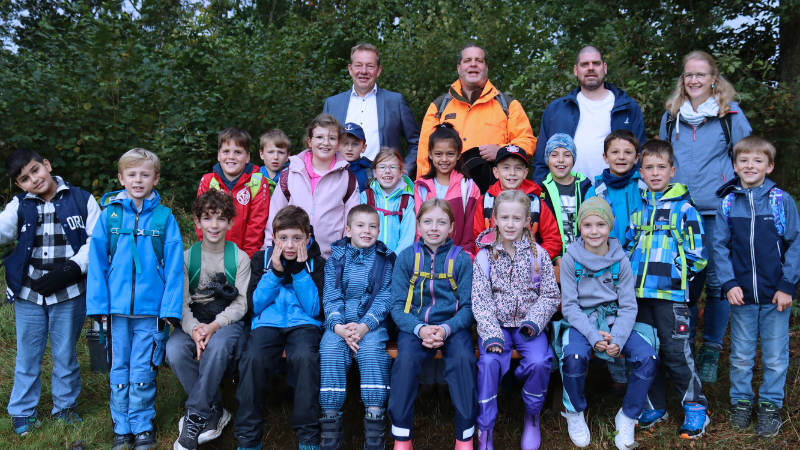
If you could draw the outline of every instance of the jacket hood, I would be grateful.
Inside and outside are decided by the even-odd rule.
[[[488,228],[480,233],[476,239],[476,245],[478,250],[483,249],[490,250],[495,244],[495,232],[494,228]],[[531,247],[531,244],[527,237],[523,234],[522,239],[514,243],[515,248],[518,250]],[[502,244],[498,242],[497,244],[499,248],[504,250]]]
[[[620,89],[614,85],[608,82],[604,82],[604,88],[612,92],[615,97],[614,108],[616,108],[619,106],[628,104],[632,100],[627,95],[625,91]],[[577,95],[581,92],[581,88],[582,87],[578,86],[570,92],[567,96],[569,99],[575,101],[577,104]]]
[[[693,202],[687,186],[680,183],[671,183],[665,192],[661,193],[655,193],[656,200],[671,201],[686,200],[693,204]],[[650,204],[652,201],[651,191],[648,190],[642,193],[643,198]]]
[[[605,269],[627,257],[621,246],[620,242],[615,238],[609,237],[608,241],[609,245],[609,249],[606,255],[601,256],[590,252],[584,247],[584,241],[582,237],[577,237],[572,245],[568,246],[567,253],[577,262],[581,264],[588,269],[595,272]]]
[[[747,190],[741,186],[741,181],[738,175],[721,186],[716,192],[716,197],[723,198],[732,192],[744,194]],[[768,195],[770,190],[776,186],[774,182],[768,178],[765,178],[764,182],[759,186],[752,189],[754,193],[760,197],[761,196]]]
[[[414,195],[413,189],[414,183],[407,175],[403,174],[397,184],[404,183],[405,185],[400,187],[387,196],[385,198],[391,198],[403,195]],[[378,195],[384,196],[386,194],[377,179],[373,179],[368,186]]]
[[[296,155],[294,155],[289,157],[289,170],[296,172],[302,172],[305,168],[305,163],[304,158],[306,153],[310,153],[312,149],[306,149]],[[338,152],[334,154],[334,164],[330,171],[345,169],[349,164]]]
[[[475,103],[484,102],[493,98],[500,93],[493,85],[490,80],[487,80],[481,94],[478,98]],[[462,86],[460,80],[456,80],[450,87],[449,92],[454,98],[465,103],[470,103],[469,99],[465,98],[462,93]]]
[[[345,237],[336,241],[331,244],[331,251],[332,249],[331,259],[341,259],[346,253],[347,245],[351,243],[351,238]],[[375,252],[387,256],[393,252],[381,241],[379,239],[374,246]]]
[[[529,195],[532,194],[536,196],[540,196],[542,192],[541,187],[536,183],[526,178],[521,185],[517,189]],[[500,193],[504,191],[499,181],[498,181],[490,187],[487,192],[493,197],[497,197]]]
[[[372,161],[370,160],[366,157],[362,157],[356,161],[348,162],[349,166],[360,167],[365,169],[369,169],[371,167]]]

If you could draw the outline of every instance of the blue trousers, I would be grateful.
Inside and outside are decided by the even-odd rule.
[[[156,317],[133,318],[111,315],[112,355],[110,378],[111,391],[110,402],[111,413],[115,434],[136,434],[153,430],[152,420],[155,416],[156,378],[158,368],[163,360],[165,349],[166,332],[163,328],[163,323]]]
[[[713,259],[713,251],[708,251],[708,257],[706,287],[705,286],[706,296],[703,318],[704,318],[703,345],[709,346],[721,349],[731,313],[731,307],[722,291],[716,275],[715,263]],[[716,215],[703,215],[705,236],[703,238],[704,243],[710,243],[714,241],[714,235],[716,231]],[[694,326],[696,326],[697,308],[695,307],[693,313],[694,322],[692,329],[691,342],[694,342]]]
[[[397,441],[407,441],[412,439],[412,433],[414,413],[414,405],[418,391],[418,377],[421,371],[423,362],[432,359],[436,353],[436,349],[429,349],[423,346],[420,338],[412,334],[400,332],[397,341],[398,353],[392,369],[391,390],[388,406],[388,415],[392,425],[392,434]],[[469,330],[462,330],[448,336],[441,348],[445,365],[444,377],[448,384],[456,414],[456,440],[469,441],[474,433],[474,426],[477,414],[476,365],[475,351]]]
[[[381,327],[367,333],[359,343],[360,350],[354,355],[359,368],[361,376],[361,396],[365,407],[378,407],[383,408],[389,395],[389,379],[392,361],[390,356],[385,351],[388,334],[385,328]],[[320,403],[322,411],[340,411],[344,403],[346,395],[346,376],[352,364],[353,353],[346,343],[344,339],[331,330],[326,330],[322,338],[320,346],[321,381],[320,398]]]
[[[630,336],[621,352],[634,368],[629,378],[626,394],[623,400],[623,412],[628,418],[637,419],[644,409],[647,402],[649,388],[657,371],[659,360],[655,350],[647,341],[634,331]],[[581,333],[574,328],[568,328],[564,341],[562,364],[563,398],[564,404],[568,412],[581,412],[586,409],[587,404],[584,394],[585,382],[590,358],[593,352],[593,347]]]
[[[51,378],[51,393],[53,401],[52,414],[77,406],[77,399],[81,390],[80,368],[77,360],[76,343],[80,335],[86,312],[85,298],[82,297],[51,305],[41,305],[21,299],[15,302],[16,339],[17,347],[13,387],[8,404],[8,413],[14,417],[30,417],[36,415],[36,407],[40,399],[41,389],[41,364],[49,335],[53,365]]]

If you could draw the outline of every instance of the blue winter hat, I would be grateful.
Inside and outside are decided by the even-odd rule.
[[[544,157],[547,161],[551,152],[557,148],[565,148],[572,154],[573,160],[577,160],[577,150],[573,138],[567,134],[563,133],[556,133],[548,139]]]

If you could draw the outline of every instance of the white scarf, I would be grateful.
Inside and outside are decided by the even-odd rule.
[[[687,99],[680,108],[676,122],[676,138],[678,137],[680,130],[680,122],[681,118],[688,123],[695,127],[701,124],[709,117],[718,117],[719,107],[715,96],[710,96],[706,101],[699,105],[696,112],[694,110],[690,101]]]

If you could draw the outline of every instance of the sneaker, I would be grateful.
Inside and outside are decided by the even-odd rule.
[[[262,450],[263,447],[261,443],[260,442],[257,446],[253,447],[245,447],[239,446],[238,445],[237,450]]]
[[[150,450],[156,447],[156,441],[155,436],[153,431],[146,431],[136,435],[133,450]]]
[[[53,414],[53,419],[60,423],[68,424],[69,425],[82,422],[82,420],[76,412],[76,408],[66,408],[59,411]]]
[[[112,446],[112,450],[132,450],[134,447],[135,438],[133,434],[116,434],[115,432]]]
[[[339,450],[343,441],[343,424],[342,415],[337,411],[327,412],[327,410],[319,421],[320,427],[320,446],[321,450]]]
[[[609,389],[609,393],[612,397],[619,398],[624,398],[627,392],[627,383],[623,383],[613,382],[610,391]]]
[[[715,348],[704,345],[701,348],[696,360],[697,367],[696,369],[701,382],[704,383],[716,383],[718,378],[718,362],[720,353],[720,349]]]
[[[35,415],[28,417],[12,417],[12,423],[14,428],[17,435],[21,436],[25,436],[29,434],[32,430],[40,428],[41,424]]]
[[[618,450],[627,450],[635,446],[634,432],[638,420],[629,418],[624,414],[622,409],[620,409],[615,417],[616,435],[614,441]]]
[[[569,436],[576,447],[587,447],[591,441],[590,431],[586,423],[583,412],[575,413],[565,412],[561,412],[561,415],[567,419]]]
[[[662,409],[662,410],[645,409],[638,418],[638,422],[637,426],[641,428],[648,428],[654,426],[655,424],[663,422],[669,419],[669,415],[667,411]]]
[[[319,450],[319,446],[318,445],[308,444],[299,444],[299,450]]]
[[[760,401],[757,411],[757,418],[758,420],[755,431],[757,435],[764,437],[776,436],[778,434],[782,424],[782,420],[780,414],[780,409],[770,402]]]
[[[705,433],[706,428],[710,422],[710,418],[706,415],[706,407],[697,402],[688,402],[683,405],[685,416],[683,424],[680,429],[680,437],[686,439],[696,439],[702,437]]]
[[[224,429],[231,420],[232,416],[227,410],[222,407],[221,403],[214,403],[212,406],[212,410],[211,415],[198,437],[198,444],[203,444],[219,437]],[[185,417],[182,417],[179,422],[179,433],[182,432]]]
[[[199,435],[209,421],[196,414],[191,414],[187,413],[179,424],[179,436],[173,446],[173,450],[196,450],[199,444],[198,439]]]
[[[752,406],[752,401],[740,399],[737,403],[730,406],[730,427],[737,430],[744,430],[748,428],[751,422]]]
[[[385,425],[384,416],[382,413],[377,415],[368,411],[364,418],[364,425],[365,437],[364,450],[385,450]]]

